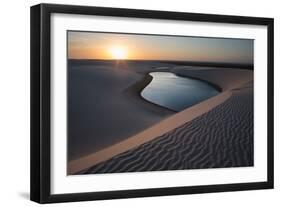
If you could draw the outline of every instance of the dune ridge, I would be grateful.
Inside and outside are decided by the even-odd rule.
[[[232,91],[232,96],[223,103],[217,106],[208,112],[181,126],[170,131],[159,137],[118,155],[106,161],[80,172],[79,174],[106,173],[138,172],[145,171],[177,170],[188,169],[216,168],[253,166],[253,107],[253,83],[250,81]]]
[[[68,173],[72,174],[78,171],[107,160],[112,157],[131,149],[137,147],[158,137],[168,132],[173,129],[182,125],[187,122],[188,122],[205,113],[219,104],[224,102],[226,100],[231,96],[231,92],[227,91],[200,103],[172,116],[149,128],[125,140],[104,149],[97,152],[73,161],[68,164]]]

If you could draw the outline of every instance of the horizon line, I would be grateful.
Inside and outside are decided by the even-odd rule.
[[[69,60],[84,60],[91,61],[89,60],[96,61],[149,61],[166,62],[170,62],[187,63],[194,63],[217,64],[221,64],[238,65],[243,65],[254,66],[254,63],[243,63],[231,62],[207,61],[202,61],[184,60],[174,60],[170,59],[166,60],[160,59],[108,59],[104,59],[86,58],[66,58]]]

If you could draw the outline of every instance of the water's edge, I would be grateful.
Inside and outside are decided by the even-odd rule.
[[[179,75],[173,72],[150,72],[148,75],[152,78],[142,90],[139,95],[146,101],[159,106],[175,112],[178,112],[190,107],[221,93],[222,89],[217,85],[199,78],[187,77],[188,76]],[[190,85],[193,85],[194,89],[198,90],[198,93],[202,93],[201,97],[196,94]],[[169,83],[165,85],[165,81],[169,81]],[[178,92],[180,96],[175,96]],[[176,99],[180,101],[172,101]],[[202,90],[202,86],[205,87]],[[170,90],[170,93],[166,92]],[[191,96],[187,97],[187,94]],[[208,91],[210,92],[208,95]]]
[[[150,84],[153,79],[153,78],[150,73],[146,73],[142,79],[125,90],[124,93],[127,97],[138,104],[142,105],[144,107],[154,113],[161,113],[161,115],[171,115],[177,112],[171,109],[152,102],[144,98],[141,94],[142,91]]]

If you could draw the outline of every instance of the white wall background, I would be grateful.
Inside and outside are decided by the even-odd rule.
[[[0,206],[36,206],[37,204],[28,200],[29,192],[29,94],[29,6],[42,2],[47,3],[75,4],[131,8],[206,13],[228,14],[233,15],[256,16],[272,17],[275,18],[275,132],[275,190],[266,190],[190,195],[162,197],[127,199],[107,201],[102,201],[56,204],[52,206],[149,206],[153,205],[160,206],[225,206],[264,206],[268,205],[277,206],[281,204],[281,160],[280,142],[281,130],[281,113],[280,109],[281,101],[280,95],[281,83],[280,60],[281,54],[280,50],[281,42],[281,3],[277,0],[256,1],[246,0],[237,0],[233,1],[219,0],[189,0],[172,0],[168,1],[160,0],[83,0],[78,1],[72,0],[67,1],[59,0],[39,1],[35,0],[25,1],[19,0],[1,1],[0,23],[1,21],[0,42],[0,135],[0,161],[1,165],[0,172]]]

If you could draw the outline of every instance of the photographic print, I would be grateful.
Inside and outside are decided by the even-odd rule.
[[[274,174],[273,131],[274,121],[273,112],[274,18],[238,16],[115,8],[50,4],[39,4],[31,7],[30,20],[31,111],[30,152],[30,200],[40,203],[65,202],[203,193],[266,189],[272,189],[274,185]]]
[[[248,39],[190,36],[174,36],[151,34],[110,33],[91,31],[76,31],[68,30],[67,36],[67,174],[72,175],[179,170],[249,167],[254,166],[254,130],[253,103],[254,93],[253,89],[254,73],[254,39]]]

